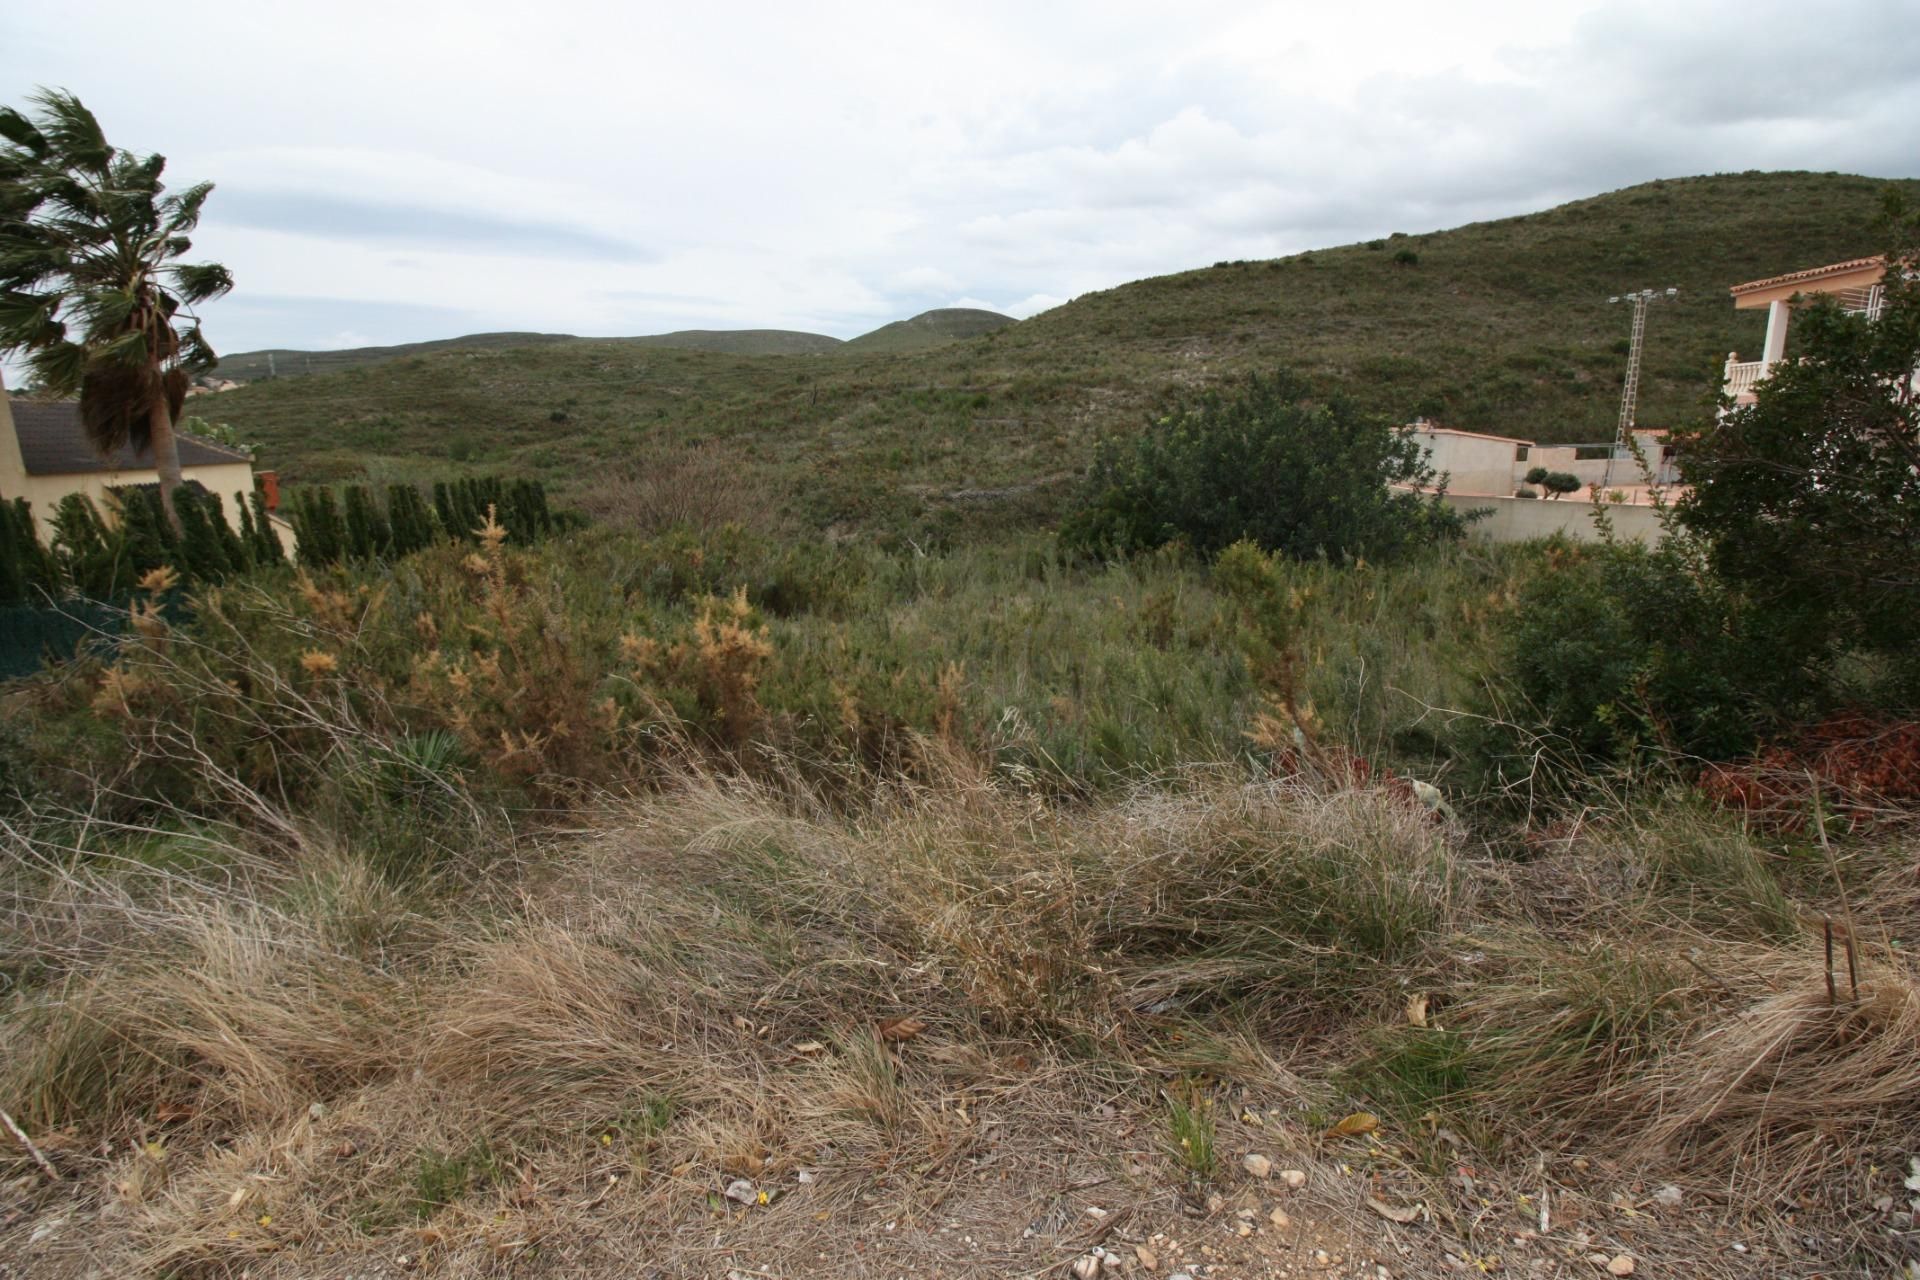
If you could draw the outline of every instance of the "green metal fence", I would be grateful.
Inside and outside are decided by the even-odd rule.
[[[34,673],[49,661],[69,660],[91,648],[108,649],[127,628],[126,602],[76,598],[43,605],[21,604],[0,606],[0,680]]]

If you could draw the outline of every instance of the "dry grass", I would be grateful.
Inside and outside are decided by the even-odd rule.
[[[1868,1164],[1897,1169],[1920,1121],[1920,997],[1905,953],[1862,939],[1858,985],[1827,999],[1819,937],[1779,928],[1770,860],[1697,809],[1590,827],[1541,867],[1517,872],[1390,793],[1200,770],[1094,804],[1068,806],[929,751],[928,784],[876,783],[860,811],[831,810],[803,785],[686,770],[675,787],[615,805],[489,890],[424,900],[317,838],[263,849],[230,834],[221,873],[100,869],[59,857],[30,829],[13,833],[41,862],[10,889],[8,955],[45,954],[0,1021],[0,1093],[67,1174],[115,1209],[104,1237],[123,1267],[176,1274],[296,1274],[330,1249],[424,1252],[452,1271],[524,1258],[586,1269],[611,1212],[666,1266],[702,1272],[721,1238],[778,1250],[789,1266],[894,1220],[948,1214],[1007,1229],[994,1268],[1038,1269],[1033,1251],[1075,1239],[1060,1188],[1113,1183],[1104,1198],[1170,1214],[1195,1170],[1225,1178],[1250,1140],[1313,1160],[1317,1118],[1367,1104],[1386,1118],[1385,1140],[1337,1157],[1416,1189],[1422,1111],[1460,1128],[1491,1173],[1531,1151],[1606,1151],[1615,1174],[1718,1186],[1731,1215],[1770,1215],[1781,1185],[1860,1183]],[[1914,896],[1873,891],[1911,876],[1911,849],[1852,849],[1853,898],[1873,898],[1872,928],[1912,937]],[[1801,1212],[1826,1215],[1822,1247],[1887,1259],[1903,1248],[1836,1199]],[[1190,1109],[1220,1099],[1217,1158],[1178,1159],[1168,1091]],[[1703,858],[1736,868],[1708,903],[1673,871]],[[1677,1238],[1642,1246],[1706,1275],[1712,1269]],[[745,1210],[720,1196],[739,1177],[774,1200]],[[1238,1113],[1262,1107],[1275,1119],[1251,1131]],[[1031,1244],[1014,1226],[1052,1222]]]

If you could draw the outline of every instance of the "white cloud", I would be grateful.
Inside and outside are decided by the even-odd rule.
[[[1197,0],[1174,11],[1148,0],[974,1],[965,12],[860,0],[748,10],[564,0],[531,8],[508,0],[474,0],[452,21],[440,7],[342,0],[322,23],[243,0],[200,0],[187,21],[154,26],[131,0],[15,0],[0,11],[0,102],[18,103],[35,84],[65,85],[89,101],[121,144],[166,151],[180,178],[218,181],[199,247],[235,268],[243,296],[209,310],[209,331],[225,349],[248,348],[270,312],[244,298],[316,299],[310,333],[355,329],[382,342],[434,337],[453,314],[479,327],[618,333],[693,327],[778,325],[852,335],[947,298],[1018,299],[995,308],[1022,315],[1142,275],[1516,213],[1658,176],[1785,166],[1912,175],[1920,148],[1920,72],[1894,34],[1913,27],[1913,0],[1577,0],[1564,4],[1485,0],[1333,6]],[[156,113],[147,88],[154,65],[195,65]]]

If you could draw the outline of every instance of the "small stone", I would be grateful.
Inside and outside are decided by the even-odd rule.
[[[1189,1273],[1183,1272],[1174,1272],[1166,1280],[1193,1280],[1193,1278]]]
[[[1282,1172],[1280,1176],[1282,1180],[1288,1188],[1297,1190],[1305,1186],[1308,1177],[1304,1171],[1296,1169],[1290,1169]]]
[[[1332,1259],[1328,1252],[1324,1250],[1315,1250],[1312,1256],[1315,1264],[1323,1267],[1331,1264]]]
[[[742,1178],[731,1181],[723,1192],[725,1198],[743,1204],[753,1204],[756,1200],[756,1195],[753,1183],[749,1180]]]
[[[1251,1223],[1245,1222],[1239,1222],[1236,1226],[1236,1233],[1243,1238],[1251,1236],[1255,1229]]]
[[[1256,1178],[1264,1179],[1271,1177],[1273,1166],[1271,1159],[1264,1155],[1256,1153],[1250,1153],[1242,1157],[1242,1165],[1246,1172]]]
[[[816,1175],[814,1171],[807,1169],[797,1170],[796,1179],[799,1184],[809,1184],[815,1181]]]
[[[1098,1280],[1103,1270],[1103,1262],[1100,1255],[1091,1253],[1078,1258],[1073,1264],[1071,1270],[1076,1280]]]
[[[1269,1215],[1269,1221],[1275,1227],[1282,1230],[1290,1228],[1292,1226],[1290,1216],[1282,1209],[1276,1206]]]
[[[326,1115],[326,1107],[321,1103],[316,1101],[310,1104],[307,1113],[310,1120],[315,1121],[321,1120]]]
[[[1635,1273],[1635,1261],[1630,1255],[1620,1254],[1614,1256],[1606,1265],[1606,1269],[1611,1276],[1622,1277],[1629,1276]]]
[[[1217,1214],[1224,1209],[1226,1202],[1224,1196],[1216,1192],[1209,1195],[1206,1204],[1206,1208],[1209,1213]]]
[[[1135,1257],[1144,1269],[1151,1271],[1157,1268],[1159,1259],[1154,1250],[1144,1243],[1134,1246]]]
[[[1663,1207],[1671,1208],[1680,1206],[1683,1201],[1683,1193],[1677,1185],[1669,1184],[1660,1187],[1653,1194],[1652,1198],[1655,1203]]]
[[[1894,1203],[1892,1195],[1883,1195],[1874,1199],[1873,1206],[1876,1211],[1883,1213],[1889,1212],[1892,1208]]]
[[[1236,1214],[1236,1218],[1242,1221],[1251,1221],[1255,1215],[1253,1210],[1249,1208],[1240,1209]]]

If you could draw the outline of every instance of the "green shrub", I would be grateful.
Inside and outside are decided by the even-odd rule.
[[[1459,537],[1464,521],[1441,501],[1443,487],[1410,434],[1340,398],[1316,399],[1303,381],[1284,371],[1268,376],[1252,375],[1229,388],[1178,398],[1133,438],[1102,440],[1086,480],[1080,506],[1062,527],[1062,543],[1077,550],[1132,552],[1180,540],[1209,555],[1244,539],[1297,559],[1332,557],[1388,558],[1412,548]]]
[[[1592,547],[1550,546],[1540,571],[1527,580],[1505,622],[1500,667],[1520,702],[1581,764],[1622,763],[1648,751],[1723,760],[1750,750],[1768,725],[1800,715],[1812,693],[1803,673],[1768,630],[1699,560],[1696,546],[1671,537],[1654,549],[1627,543]]]

